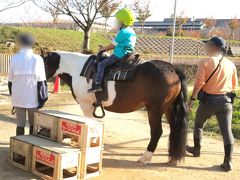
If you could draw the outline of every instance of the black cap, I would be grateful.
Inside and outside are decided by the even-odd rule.
[[[208,40],[208,42],[212,42],[212,43],[223,51],[224,51],[226,46],[226,42],[223,38],[216,36]]]
[[[21,33],[17,36],[17,40],[21,43],[20,44],[24,46],[28,46],[32,47],[35,43],[35,39],[34,38],[31,34],[27,33]]]

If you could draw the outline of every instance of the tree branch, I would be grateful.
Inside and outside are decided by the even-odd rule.
[[[4,7],[5,8],[0,9],[0,13],[1,12],[14,8],[18,7],[22,5],[28,1],[30,0],[19,0],[19,1],[11,3]]]
[[[100,11],[110,3],[112,3],[115,1],[120,1],[118,0],[45,0],[47,3],[46,7],[41,7],[46,10],[47,9],[48,11],[53,8],[53,13],[57,12],[62,14],[71,17],[74,22],[83,30],[86,36],[87,37],[89,37],[89,34],[87,34],[93,25],[94,21],[98,18],[97,15],[101,15]],[[84,40],[83,46],[84,44],[84,49],[88,49],[89,47],[89,38],[86,38]],[[39,1],[41,0],[32,0],[34,3],[39,5]],[[115,9],[117,8],[116,6]]]

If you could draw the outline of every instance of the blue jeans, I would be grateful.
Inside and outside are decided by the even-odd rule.
[[[111,56],[98,63],[97,72],[94,80],[95,82],[95,84],[101,84],[102,82],[105,71],[105,70],[107,67],[112,65],[118,62],[120,59],[114,55],[111,55]]]

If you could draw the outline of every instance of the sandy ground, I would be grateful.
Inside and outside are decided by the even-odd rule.
[[[102,175],[92,179],[95,180],[137,180],[182,179],[218,179],[216,180],[229,179],[236,180],[240,178],[240,144],[236,142],[233,159],[234,165],[234,170],[231,172],[222,172],[219,166],[223,159],[223,146],[221,138],[214,137],[214,138],[205,136],[203,141],[202,156],[199,158],[194,158],[187,155],[184,162],[175,167],[170,167],[165,164],[168,160],[167,150],[169,129],[167,124],[164,123],[164,133],[158,144],[158,148],[156,151],[151,163],[145,166],[141,166],[136,163],[136,161],[146,149],[150,137],[146,114],[142,111],[126,114],[120,114],[108,113],[104,120],[105,124],[105,133],[104,138],[105,144],[103,162],[103,170]],[[0,103],[0,180],[23,180],[38,179],[37,177],[7,164],[7,160],[9,145],[9,137],[15,135],[15,119],[10,114],[9,98],[6,93],[0,92],[0,98],[4,99],[4,103]],[[77,114],[81,114],[80,108],[72,98],[70,93],[63,93],[65,94],[51,95],[50,99],[45,108],[46,109],[52,109]],[[192,144],[192,135],[190,132],[189,137],[189,143]]]

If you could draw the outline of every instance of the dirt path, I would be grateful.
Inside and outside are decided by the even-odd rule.
[[[240,179],[240,144],[236,143],[234,151],[234,155],[233,159],[234,163],[234,171],[227,173],[221,171],[218,165],[222,162],[223,156],[223,148],[222,141],[216,138],[204,137],[202,152],[202,157],[198,158],[187,156],[185,162],[175,167],[170,167],[165,164],[168,159],[167,153],[168,135],[169,131],[167,123],[163,125],[164,129],[164,133],[158,145],[158,148],[151,163],[144,167],[137,164],[136,161],[145,150],[149,140],[149,128],[146,115],[143,111],[127,114],[120,114],[108,113],[104,120],[105,124],[105,134],[104,138],[105,144],[103,166],[103,171],[101,176],[93,179],[96,180],[134,180],[185,179],[234,179]],[[7,159],[9,143],[9,137],[15,135],[15,120],[10,114],[10,105],[0,105],[0,127],[3,127],[0,131],[0,180],[24,180],[37,179],[36,177],[23,171],[11,166],[7,164],[6,158]],[[64,111],[70,113],[81,114],[79,106],[75,103],[70,94],[66,94],[52,95],[49,102],[45,108]],[[189,141],[192,145],[192,133],[189,136]],[[57,106],[53,104],[58,104]]]

